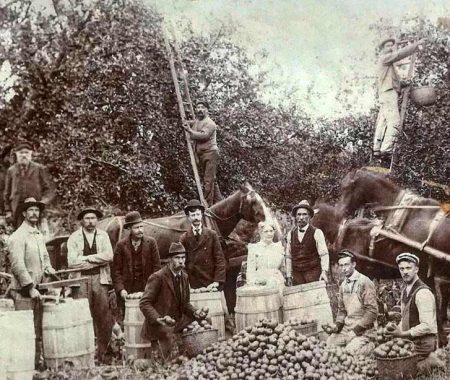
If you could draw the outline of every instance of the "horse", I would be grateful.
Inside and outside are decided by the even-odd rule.
[[[232,238],[228,238],[241,220],[248,222],[243,229],[254,231],[258,222],[263,221],[270,216],[270,211],[259,194],[246,182],[230,196],[218,202],[205,210],[205,214],[217,227],[220,237],[225,258],[227,262],[227,277],[224,290],[227,305],[230,311],[234,310],[236,299],[236,281],[242,259],[247,253],[247,241],[241,240],[235,232]],[[187,231],[190,225],[183,211],[171,216],[144,220],[144,234],[153,237],[157,242],[161,260],[167,259],[171,242],[178,242],[181,234]],[[98,224],[98,228],[106,230],[114,248],[119,240],[128,236],[129,231],[123,228],[124,217],[118,216],[102,219]]]
[[[334,240],[330,250],[330,255],[331,261],[336,261],[338,252],[343,249],[348,249],[357,255],[357,270],[371,278],[382,279],[397,279],[401,277],[395,260],[398,254],[407,251],[418,255],[420,259],[419,272],[419,276],[427,282],[430,287],[435,290],[436,298],[440,345],[447,345],[447,338],[442,328],[442,312],[446,307],[442,300],[441,293],[442,291],[440,283],[427,277],[428,267],[425,253],[412,249],[408,246],[397,241],[385,238],[378,240],[373,244],[371,232],[374,228],[379,228],[382,222],[377,219],[358,218],[354,219],[346,220],[336,223],[336,215],[340,215],[340,210],[325,204],[320,204],[316,216],[322,214],[317,220],[315,225],[319,228],[323,229],[327,240]]]

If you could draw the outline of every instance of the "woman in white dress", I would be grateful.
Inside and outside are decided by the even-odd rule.
[[[246,277],[248,286],[256,285],[274,288],[278,288],[282,294],[285,282],[281,269],[284,264],[284,250],[281,242],[274,242],[275,228],[273,224],[266,222],[261,222],[259,225],[260,241],[253,244],[248,244],[247,268]]]

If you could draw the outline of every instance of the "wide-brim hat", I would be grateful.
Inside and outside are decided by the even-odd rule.
[[[405,253],[400,253],[396,258],[396,263],[398,264],[402,261],[406,261],[411,262],[417,265],[419,265],[420,259],[419,261],[419,257],[415,255],[408,252],[403,252]]]
[[[33,151],[34,149],[33,145],[30,143],[25,141],[17,143],[14,147],[14,152],[20,151],[22,149],[27,149]]]
[[[301,202],[292,208],[291,213],[292,216],[295,217],[295,215],[298,209],[303,208],[309,211],[310,217],[313,217],[314,215],[314,209],[312,208],[307,200],[302,200]]]
[[[141,223],[143,220],[139,212],[137,211],[133,211],[126,214],[124,224],[124,228],[128,228],[137,223]]]
[[[172,242],[170,246],[168,255],[169,257],[177,255],[182,253],[186,254],[186,250],[182,243],[178,242]]]
[[[99,219],[103,217],[103,213],[95,208],[96,207],[87,207],[83,209],[78,213],[77,219],[80,220],[84,217],[85,214],[90,213],[94,213]]]
[[[393,42],[394,44],[396,43],[396,39],[391,37],[389,38],[387,38],[383,40],[382,41],[379,45],[379,48],[380,50],[383,49],[384,45],[388,42]]]
[[[194,199],[189,201],[184,208],[184,211],[187,216],[189,210],[190,211],[193,209],[201,209],[202,213],[203,212],[205,211],[205,207],[203,206],[199,200]]]
[[[25,211],[30,207],[31,207],[35,206],[39,208],[41,212],[45,209],[45,203],[37,201],[34,197],[28,197],[30,198],[26,198],[21,205],[20,210],[21,212]]]

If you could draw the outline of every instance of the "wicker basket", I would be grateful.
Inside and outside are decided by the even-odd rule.
[[[411,99],[416,105],[421,106],[428,106],[434,104],[436,101],[436,92],[434,88],[430,86],[423,86],[425,87],[413,88],[411,91],[410,95]]]
[[[214,328],[198,332],[188,332],[182,334],[182,339],[185,353],[188,357],[192,357],[197,355],[203,351],[207,347],[217,342],[218,342],[218,330]]]
[[[384,380],[393,380],[414,379],[417,375],[417,363],[419,358],[418,355],[410,355],[412,356],[397,358],[376,358],[378,373],[379,371],[379,379]]]
[[[307,336],[310,336],[315,334],[318,332],[317,325],[317,321],[314,321],[314,322],[306,324],[293,325],[292,327],[300,334]]]

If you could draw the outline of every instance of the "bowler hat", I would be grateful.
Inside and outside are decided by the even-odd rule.
[[[413,263],[417,265],[419,265],[419,261],[420,263],[418,256],[415,255],[408,252],[404,252],[404,253],[399,254],[396,259],[397,264],[401,262],[402,261],[408,261]]]
[[[193,199],[188,202],[184,208],[184,211],[187,216],[188,214],[188,212],[194,209],[201,209],[202,213],[205,211],[205,207],[203,206],[199,200]]]
[[[314,216],[314,211],[307,200],[302,200],[300,203],[293,207],[291,214],[294,218],[296,215],[297,210],[301,208],[306,209],[309,213],[311,218],[312,217]]]
[[[186,250],[182,243],[178,242],[172,242],[169,249],[169,256],[174,256],[178,254],[185,253],[186,253]]]
[[[99,219],[103,217],[103,213],[95,208],[96,207],[86,207],[80,211],[77,217],[78,220],[80,220],[83,218],[85,214],[90,213],[94,213]]]
[[[128,213],[127,213],[125,217],[124,228],[128,228],[132,226],[134,224],[139,223],[143,221],[139,212],[137,211],[132,211]]]
[[[41,212],[43,211],[45,207],[45,203],[37,201],[34,197],[29,197],[24,200],[20,208],[21,211],[25,211],[30,207],[31,207],[35,206],[39,208]]]
[[[395,45],[396,41],[394,38],[387,38],[385,39],[379,44],[379,48],[380,50],[383,49],[384,45],[388,42],[393,42]]]
[[[200,105],[200,104],[204,105],[208,110],[209,108],[209,103],[207,101],[203,100],[199,100],[195,102],[196,106]]]
[[[22,149],[34,150],[34,149],[31,143],[24,141],[23,142],[19,142],[19,143],[15,145],[14,150],[14,152],[20,151]]]

